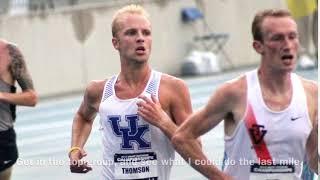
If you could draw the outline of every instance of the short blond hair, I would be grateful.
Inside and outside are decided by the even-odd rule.
[[[124,7],[120,9],[114,14],[111,27],[112,29],[112,36],[115,37],[119,29],[119,25],[118,21],[121,16],[125,14],[136,14],[141,15],[145,17],[149,20],[149,15],[148,13],[142,6],[134,4],[129,5],[125,6]]]

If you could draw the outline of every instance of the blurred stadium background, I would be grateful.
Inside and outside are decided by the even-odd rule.
[[[114,12],[122,6],[133,3],[142,4],[150,14],[153,31],[153,48],[150,63],[157,70],[177,76],[182,75],[182,67],[187,60],[200,58],[199,66],[218,68],[199,70],[195,76],[186,78],[191,91],[196,91],[195,102],[195,109],[204,104],[209,96],[217,85],[239,73],[244,68],[253,67],[259,63],[259,58],[251,46],[251,22],[256,11],[267,8],[287,8],[292,12],[297,21],[300,34],[301,48],[299,54],[299,72],[309,78],[317,80],[318,50],[318,13],[316,0],[270,0],[266,1],[246,0],[237,1],[233,0],[0,0],[0,37],[17,44],[24,55],[30,72],[33,78],[36,89],[41,98],[39,106],[32,108],[19,107],[17,121],[18,144],[21,151],[21,157],[25,160],[47,160],[51,157],[55,160],[66,160],[66,153],[70,139],[72,117],[81,100],[81,95],[87,83],[95,79],[104,79],[119,71],[119,58],[111,43],[111,22]],[[53,167],[44,166],[36,168],[20,165],[14,171],[13,180],[20,179],[51,179],[45,177],[50,175],[52,179],[97,179],[97,171],[88,176],[69,176],[67,169],[59,175],[59,171],[67,166]],[[174,169],[173,179],[199,179],[199,175],[190,175],[195,172],[191,169],[179,166]],[[216,131],[220,134],[206,136],[205,141],[218,136],[217,145],[220,152],[213,157],[220,157],[223,151],[222,126]],[[95,133],[92,140],[88,145],[94,153],[93,159],[99,159],[99,152]],[[200,15],[193,11],[189,12],[187,20],[185,9],[199,9]],[[202,62],[206,58],[215,62],[207,64]],[[198,82],[204,82],[198,89],[194,86]],[[208,149],[214,148],[209,142]],[[212,88],[207,87],[212,81]]]

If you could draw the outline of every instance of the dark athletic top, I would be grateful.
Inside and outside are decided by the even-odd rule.
[[[16,116],[15,114],[16,109],[16,105],[7,103],[2,101],[0,101],[0,131],[3,131],[8,130],[8,129],[13,127],[13,124]],[[5,82],[1,80],[0,81],[0,92],[16,93],[16,87],[8,84]]]

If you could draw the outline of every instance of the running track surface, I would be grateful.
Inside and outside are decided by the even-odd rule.
[[[73,96],[59,97],[53,99],[41,101],[36,108],[19,107],[15,126],[17,134],[20,157],[15,165],[13,173],[13,180],[24,180],[28,179],[43,180],[68,180],[72,179],[83,180],[96,180],[100,178],[101,148],[101,141],[99,129],[99,117],[97,117],[94,123],[93,129],[85,147],[88,154],[86,160],[93,165],[94,170],[86,174],[72,174],[69,170],[67,152],[70,146],[71,136],[71,126],[74,115],[82,99],[82,94],[77,94]],[[241,69],[216,75],[186,78],[184,78],[189,87],[194,110],[196,110],[205,104],[210,96],[219,85],[226,81],[236,77],[241,74],[250,69]],[[220,123],[216,128],[203,136],[202,141],[204,150],[207,154],[210,160],[215,162],[220,168],[223,155],[223,123]],[[207,179],[191,168],[176,152],[175,165],[172,170],[171,180],[198,180]],[[297,71],[297,73],[309,79],[317,80],[317,69],[311,70]]]

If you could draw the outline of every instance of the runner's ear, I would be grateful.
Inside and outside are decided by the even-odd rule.
[[[252,45],[256,52],[262,55],[264,54],[263,46],[262,42],[258,41],[254,40],[256,41],[253,41]]]

